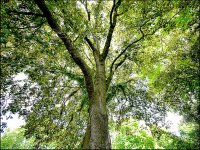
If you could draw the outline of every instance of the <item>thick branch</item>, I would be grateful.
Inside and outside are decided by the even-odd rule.
[[[85,6],[88,17],[88,21],[90,21],[90,13],[92,13],[88,10],[87,3],[88,5],[87,0],[85,2]]]
[[[115,0],[113,0],[113,4],[110,14],[110,26],[112,24],[113,20],[113,14],[115,6]]]
[[[85,37],[85,39],[89,46],[92,50],[94,55],[94,56],[96,63],[99,59],[100,54],[98,49],[96,49],[94,45],[90,40],[89,38]]]
[[[117,68],[119,67],[124,63],[127,57],[126,55],[120,62],[115,65],[115,70],[119,69]]]
[[[88,44],[94,53],[95,50],[96,52],[97,50],[94,46],[94,45],[87,36],[86,38],[85,36],[85,39]]]
[[[99,50],[98,50],[87,36],[86,35],[85,39],[90,48],[92,49],[94,58],[97,65],[99,63],[100,59],[100,54]],[[92,61],[91,62],[92,64]]]
[[[68,36],[68,35],[63,32],[62,31],[60,27],[57,23],[56,21],[47,7],[44,1],[45,0],[34,0],[35,2],[43,13],[47,20],[51,28],[53,29],[63,42],[68,51],[77,65],[79,66],[83,73],[85,77],[87,89],[88,90],[88,94],[92,92],[93,92],[93,86],[91,70],[84,60],[82,58],[79,53],[76,49],[71,40]]]
[[[89,22],[90,20],[90,13],[91,13],[88,9],[88,4],[87,0],[80,0],[80,1],[84,6],[87,14],[88,20]]]
[[[113,6],[111,10],[110,17],[110,26],[107,36],[105,44],[102,55],[101,55],[103,60],[105,60],[107,56],[111,42],[113,33],[114,31],[115,25],[116,27],[117,18],[118,14],[117,13],[118,8],[120,5],[122,1],[123,0],[118,0],[118,1],[115,5],[115,0],[113,2]]]

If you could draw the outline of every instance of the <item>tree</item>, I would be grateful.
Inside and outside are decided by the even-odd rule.
[[[35,149],[33,148],[37,146],[37,145],[34,144],[34,137],[32,137],[28,139],[26,139],[25,135],[24,137],[25,130],[23,127],[19,128],[12,130],[7,129],[5,133],[2,135],[1,140],[1,149]],[[54,143],[51,143],[47,145],[42,145],[43,148],[47,149],[51,149],[55,148]]]
[[[1,149],[33,149],[34,147],[34,139],[32,138],[28,140],[24,137],[24,130],[23,128],[19,128],[12,131],[7,130],[1,138]]]
[[[150,131],[145,124],[141,125],[135,120],[130,118],[125,121],[124,121],[122,126],[113,126],[113,131],[114,129],[116,134],[113,140],[113,148],[116,149],[154,149],[159,147],[155,147],[155,140],[152,136]]]
[[[174,25],[181,14],[185,13],[185,10],[192,10],[188,12],[190,19],[189,21],[178,20],[178,23],[188,26],[195,19],[198,2],[194,1],[127,1],[120,0],[116,1],[100,1],[90,2],[86,0],[74,1],[53,1],[35,0],[30,2],[22,1],[8,1],[3,2],[2,16],[6,19],[2,23],[4,35],[1,40],[3,52],[3,64],[7,67],[13,64],[8,60],[14,56],[20,56],[13,61],[22,64],[19,68],[28,73],[31,79],[30,84],[35,82],[39,85],[34,87],[27,83],[23,88],[17,85],[10,89],[14,93],[19,93],[12,96],[17,99],[22,95],[18,91],[25,92],[27,94],[25,98],[9,105],[8,109],[16,112],[28,106],[34,106],[26,112],[21,111],[22,114],[29,114],[27,118],[27,135],[36,132],[44,133],[48,135],[54,133],[55,137],[59,137],[64,128],[72,126],[74,118],[80,117],[79,114],[83,116],[83,121],[78,121],[83,126],[87,125],[86,131],[82,147],[84,148],[107,149],[111,148],[108,126],[108,114],[107,105],[109,100],[113,100],[116,96],[113,92],[113,88],[120,89],[125,98],[127,96],[123,89],[130,84],[126,81],[132,81],[131,75],[135,64],[134,56],[138,49],[148,47],[146,42],[152,41],[151,36],[162,28],[177,29]],[[36,128],[39,124],[46,127],[51,123],[50,134],[46,128]],[[88,106],[89,120],[85,123],[87,119],[86,110]],[[43,135],[36,135],[40,143]],[[30,99],[30,95],[35,98],[27,103],[26,99]],[[4,71],[4,77],[11,76]],[[77,127],[77,133],[83,133]],[[54,132],[59,125],[59,132]],[[67,114],[66,106],[70,110]],[[39,122],[35,121],[36,115]],[[56,107],[57,102],[61,105]],[[52,139],[46,137],[47,141]],[[68,99],[75,100],[69,102]],[[76,99],[81,99],[81,101],[76,101]],[[25,107],[21,107],[15,107],[22,105]],[[30,130],[31,126],[35,130]],[[35,124],[31,124],[33,120]]]
[[[156,139],[157,142],[159,146],[160,146],[167,149],[199,149],[198,136],[198,127],[194,127],[199,125],[195,124],[191,124],[193,123],[186,124],[188,123],[182,123],[180,127],[180,136],[175,135],[171,133],[166,130],[163,130],[158,127],[154,126],[151,126],[151,131],[153,135],[154,139]]]

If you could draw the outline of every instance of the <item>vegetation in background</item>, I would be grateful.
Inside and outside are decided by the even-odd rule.
[[[160,129],[160,127],[152,126],[150,127],[145,125],[144,121],[137,122],[139,121],[129,118],[128,118],[121,124],[111,123],[110,128],[112,134],[111,138],[112,142],[112,148],[115,149],[199,149],[198,136],[197,127],[198,125],[193,124],[181,123],[179,128],[180,134],[179,136],[171,133],[166,129]],[[24,136],[24,128],[19,128],[12,131],[7,130],[1,138],[1,149],[32,149],[37,146],[34,143],[34,138],[32,137],[28,139]],[[46,149],[54,149],[57,145],[54,143],[49,143],[46,145],[41,145],[41,148]]]
[[[6,131],[1,137],[1,149],[33,149],[34,147],[34,138],[26,139],[24,135],[24,131],[26,131],[22,128],[19,128],[12,131],[10,130],[6,130]]]

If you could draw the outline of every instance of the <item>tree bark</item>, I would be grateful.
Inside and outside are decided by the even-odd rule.
[[[97,104],[93,104],[90,109],[90,113],[91,129],[90,129],[91,131],[89,144],[89,148],[92,149],[111,149],[111,145],[110,140],[108,126],[108,119],[107,110],[106,112],[102,111],[105,109],[100,107],[103,107],[99,105],[102,105],[101,102]]]
[[[96,62],[96,75],[94,83],[94,92],[92,98],[91,100],[90,98],[90,110],[89,108],[90,124],[91,125],[90,132],[91,132],[90,137],[89,148],[92,149],[111,149],[111,144],[109,135],[108,124],[108,113],[106,105],[106,93],[107,93],[106,89],[106,85],[105,66],[105,62],[100,60]]]
[[[106,105],[106,93],[107,93],[105,70],[105,65],[104,61],[100,61],[99,58],[96,62],[96,74],[94,82],[94,92],[89,95],[92,95],[89,101],[89,121],[83,142],[82,148],[85,149],[111,149],[111,143],[109,134],[108,123],[108,113]]]

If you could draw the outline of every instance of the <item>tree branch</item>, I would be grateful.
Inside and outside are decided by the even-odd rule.
[[[125,56],[120,62],[115,65],[115,70],[119,69],[117,68],[119,67],[124,63],[127,57],[127,55],[125,55]]]
[[[135,41],[134,41],[130,44],[122,51],[121,52],[113,61],[110,68],[110,72],[109,76],[111,79],[108,80],[111,80],[112,79],[113,73],[114,75],[113,68],[117,60],[125,53],[127,49],[133,45],[135,43],[136,43],[144,38],[145,35],[144,34],[142,31],[141,27],[140,26],[140,31],[142,34],[142,36],[138,39]]]
[[[114,64],[112,64],[112,68],[110,68],[109,76],[108,76],[107,80],[106,84],[107,82],[107,90],[109,86],[115,71],[124,63],[127,57],[127,55],[125,55],[125,56],[119,63],[115,64],[115,69],[113,70],[112,71]]]
[[[113,0],[113,4],[110,14],[110,26],[112,24],[113,20],[113,13],[115,6],[115,0]]]
[[[83,39],[85,39],[89,46],[92,50],[94,52],[98,50],[94,47],[94,45],[87,36]]]
[[[85,5],[88,17],[88,21],[90,21],[90,11],[88,9],[87,4],[87,0],[86,0],[86,4]]]
[[[79,88],[69,94],[66,99],[62,100],[62,104],[60,112],[60,116],[62,116],[62,115],[65,110],[67,100],[73,96],[79,91],[80,87]]]
[[[105,44],[103,51],[101,55],[103,60],[105,60],[107,56],[111,42],[113,33],[114,31],[114,29],[116,25],[117,19],[117,15],[118,17],[117,11],[122,1],[123,0],[118,0],[118,1],[115,5],[115,0],[113,2],[113,6],[110,13],[110,26],[107,36]]]
[[[91,49],[92,49],[94,57],[96,62],[99,61],[100,54],[99,50],[94,47],[94,44],[90,41],[91,40],[87,38],[87,37],[86,35],[85,39]]]
[[[88,21],[90,21],[90,13],[92,12],[89,11],[87,6],[88,6],[87,0],[83,1],[80,1],[84,6],[87,13]],[[84,2],[85,2],[85,3],[84,4]]]
[[[90,97],[91,95],[89,94],[93,92],[93,88],[92,75],[91,70],[90,68],[82,58],[79,53],[76,49],[68,35],[63,32],[62,31],[60,27],[57,23],[55,19],[52,15],[48,8],[47,7],[44,1],[45,0],[34,0],[35,2],[43,13],[47,20],[50,26],[58,36],[63,42],[68,51],[72,57],[75,63],[79,66],[83,73],[85,77],[86,84],[89,96]]]
[[[79,36],[78,36],[73,40],[73,44],[74,43],[78,40]]]
[[[96,66],[95,65],[90,58],[84,50],[84,53],[86,57],[92,65],[92,66]]]
[[[139,28],[140,32],[142,35],[139,39],[136,40],[131,43],[125,48],[124,47],[124,51],[123,49],[119,54],[113,61],[111,65],[110,70],[109,76],[107,80],[108,80],[108,85],[109,85],[112,79],[112,77],[114,73],[113,68],[116,62],[127,50],[129,48],[134,44],[140,41],[146,37],[147,36],[152,35],[161,28],[166,26],[173,18],[181,12],[181,11],[185,8],[181,9],[176,13],[167,21],[163,24],[157,28],[152,32],[151,33],[145,34],[144,33],[142,29],[142,27],[143,27],[150,21],[149,19],[142,24]]]

